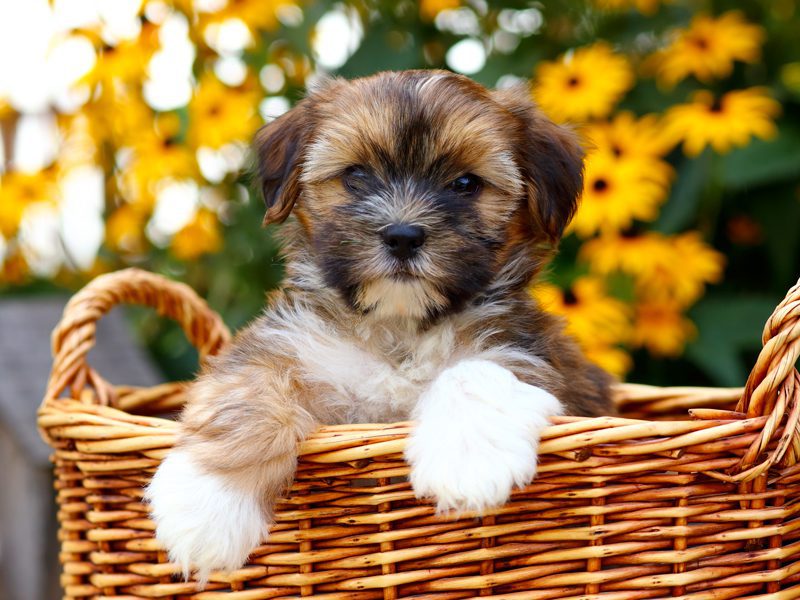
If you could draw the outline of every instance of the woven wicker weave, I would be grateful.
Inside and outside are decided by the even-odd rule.
[[[181,407],[183,384],[173,383],[147,389],[111,386],[85,362],[93,343],[96,320],[118,303],[144,304],[178,321],[203,356],[217,352],[230,338],[222,322],[188,287],[133,269],[100,277],[73,298],[52,338],[55,362],[38,423],[54,450],[65,598],[223,598],[234,600],[315,596],[340,599],[506,597],[536,599],[631,600],[649,598],[723,599],[727,598],[800,599],[800,434],[800,377],[794,367],[800,348],[800,283],[792,289],[765,326],[764,348],[744,389],[664,388],[621,384],[616,391],[622,417],[558,418],[544,434],[539,477],[496,513],[452,520],[434,515],[433,506],[416,501],[403,477],[409,470],[401,457],[410,423],[324,427],[302,445],[300,465],[290,495],[280,504],[277,522],[268,540],[254,552],[247,566],[231,574],[214,574],[203,592],[181,578],[153,537],[153,525],[142,502],[142,488],[175,439],[175,423],[151,416]]]

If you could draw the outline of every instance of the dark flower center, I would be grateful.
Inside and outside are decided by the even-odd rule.
[[[607,181],[602,178],[598,178],[593,182],[592,186],[595,192],[603,192],[608,189],[609,185]]]
[[[567,85],[572,88],[577,87],[580,82],[580,80],[575,76],[571,76],[567,81]]]
[[[637,225],[633,225],[620,232],[620,236],[624,239],[634,239],[638,238],[641,234],[641,227]]]
[[[719,113],[723,112],[723,108],[721,98],[715,98],[713,102],[709,107],[709,111],[712,113]]]
[[[563,291],[563,301],[565,305],[574,305],[578,303],[578,300],[571,288],[569,288]]]
[[[704,51],[709,48],[709,43],[707,39],[703,37],[694,37],[690,39],[691,43],[699,49]]]

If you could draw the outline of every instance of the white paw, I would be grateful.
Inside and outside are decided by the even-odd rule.
[[[243,565],[251,552],[268,533],[268,524],[258,497],[254,494],[236,487],[222,477],[204,472],[196,466],[187,452],[177,449],[171,452],[160,466],[146,491],[146,498],[151,506],[152,516],[156,524],[156,537],[168,550],[170,560],[180,566],[185,579],[194,569],[199,580],[204,583],[212,570],[232,571]]]
[[[487,360],[468,360],[461,362],[441,373],[421,398],[415,413],[418,423],[411,435],[406,451],[406,458],[411,467],[411,484],[418,498],[433,498],[439,511],[472,511],[480,513],[503,505],[508,499],[513,488],[527,485],[536,474],[538,442],[541,430],[549,425],[548,418],[562,413],[562,405],[553,395],[540,388],[523,383],[505,368]]]

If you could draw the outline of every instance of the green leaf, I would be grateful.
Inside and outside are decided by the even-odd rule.
[[[668,234],[675,233],[686,229],[697,215],[697,210],[711,177],[712,165],[712,156],[708,150],[695,159],[686,161],[679,167],[676,180],[667,203],[663,206],[660,216],[653,226],[654,230]]]
[[[418,68],[423,65],[421,44],[422,40],[418,30],[409,30],[399,27],[394,23],[383,21],[376,21],[369,26],[359,47],[356,51],[340,69],[339,74],[348,78],[359,77],[369,75],[379,70],[400,70]]]
[[[798,260],[800,256],[800,202],[797,197],[794,183],[777,190],[771,189],[768,201],[759,202],[753,209],[753,216],[763,225],[765,232],[764,240],[774,274],[773,280],[790,284],[798,275]]]
[[[800,128],[794,125],[783,125],[780,130],[778,137],[770,141],[754,140],[745,147],[734,150],[722,158],[722,177],[725,187],[732,189],[741,189],[781,181],[800,178]]]
[[[698,338],[687,347],[686,357],[709,375],[720,386],[742,386],[752,365],[745,365],[741,356],[744,351],[758,349],[761,345],[761,334],[764,323],[781,299],[758,295],[747,295],[720,294],[706,297],[690,311],[690,316],[695,322],[699,331]]]

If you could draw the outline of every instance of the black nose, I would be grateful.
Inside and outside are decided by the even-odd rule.
[[[423,245],[425,238],[425,232],[422,227],[414,225],[404,224],[392,224],[383,229],[381,233],[384,243],[392,254],[399,259],[409,259]]]

